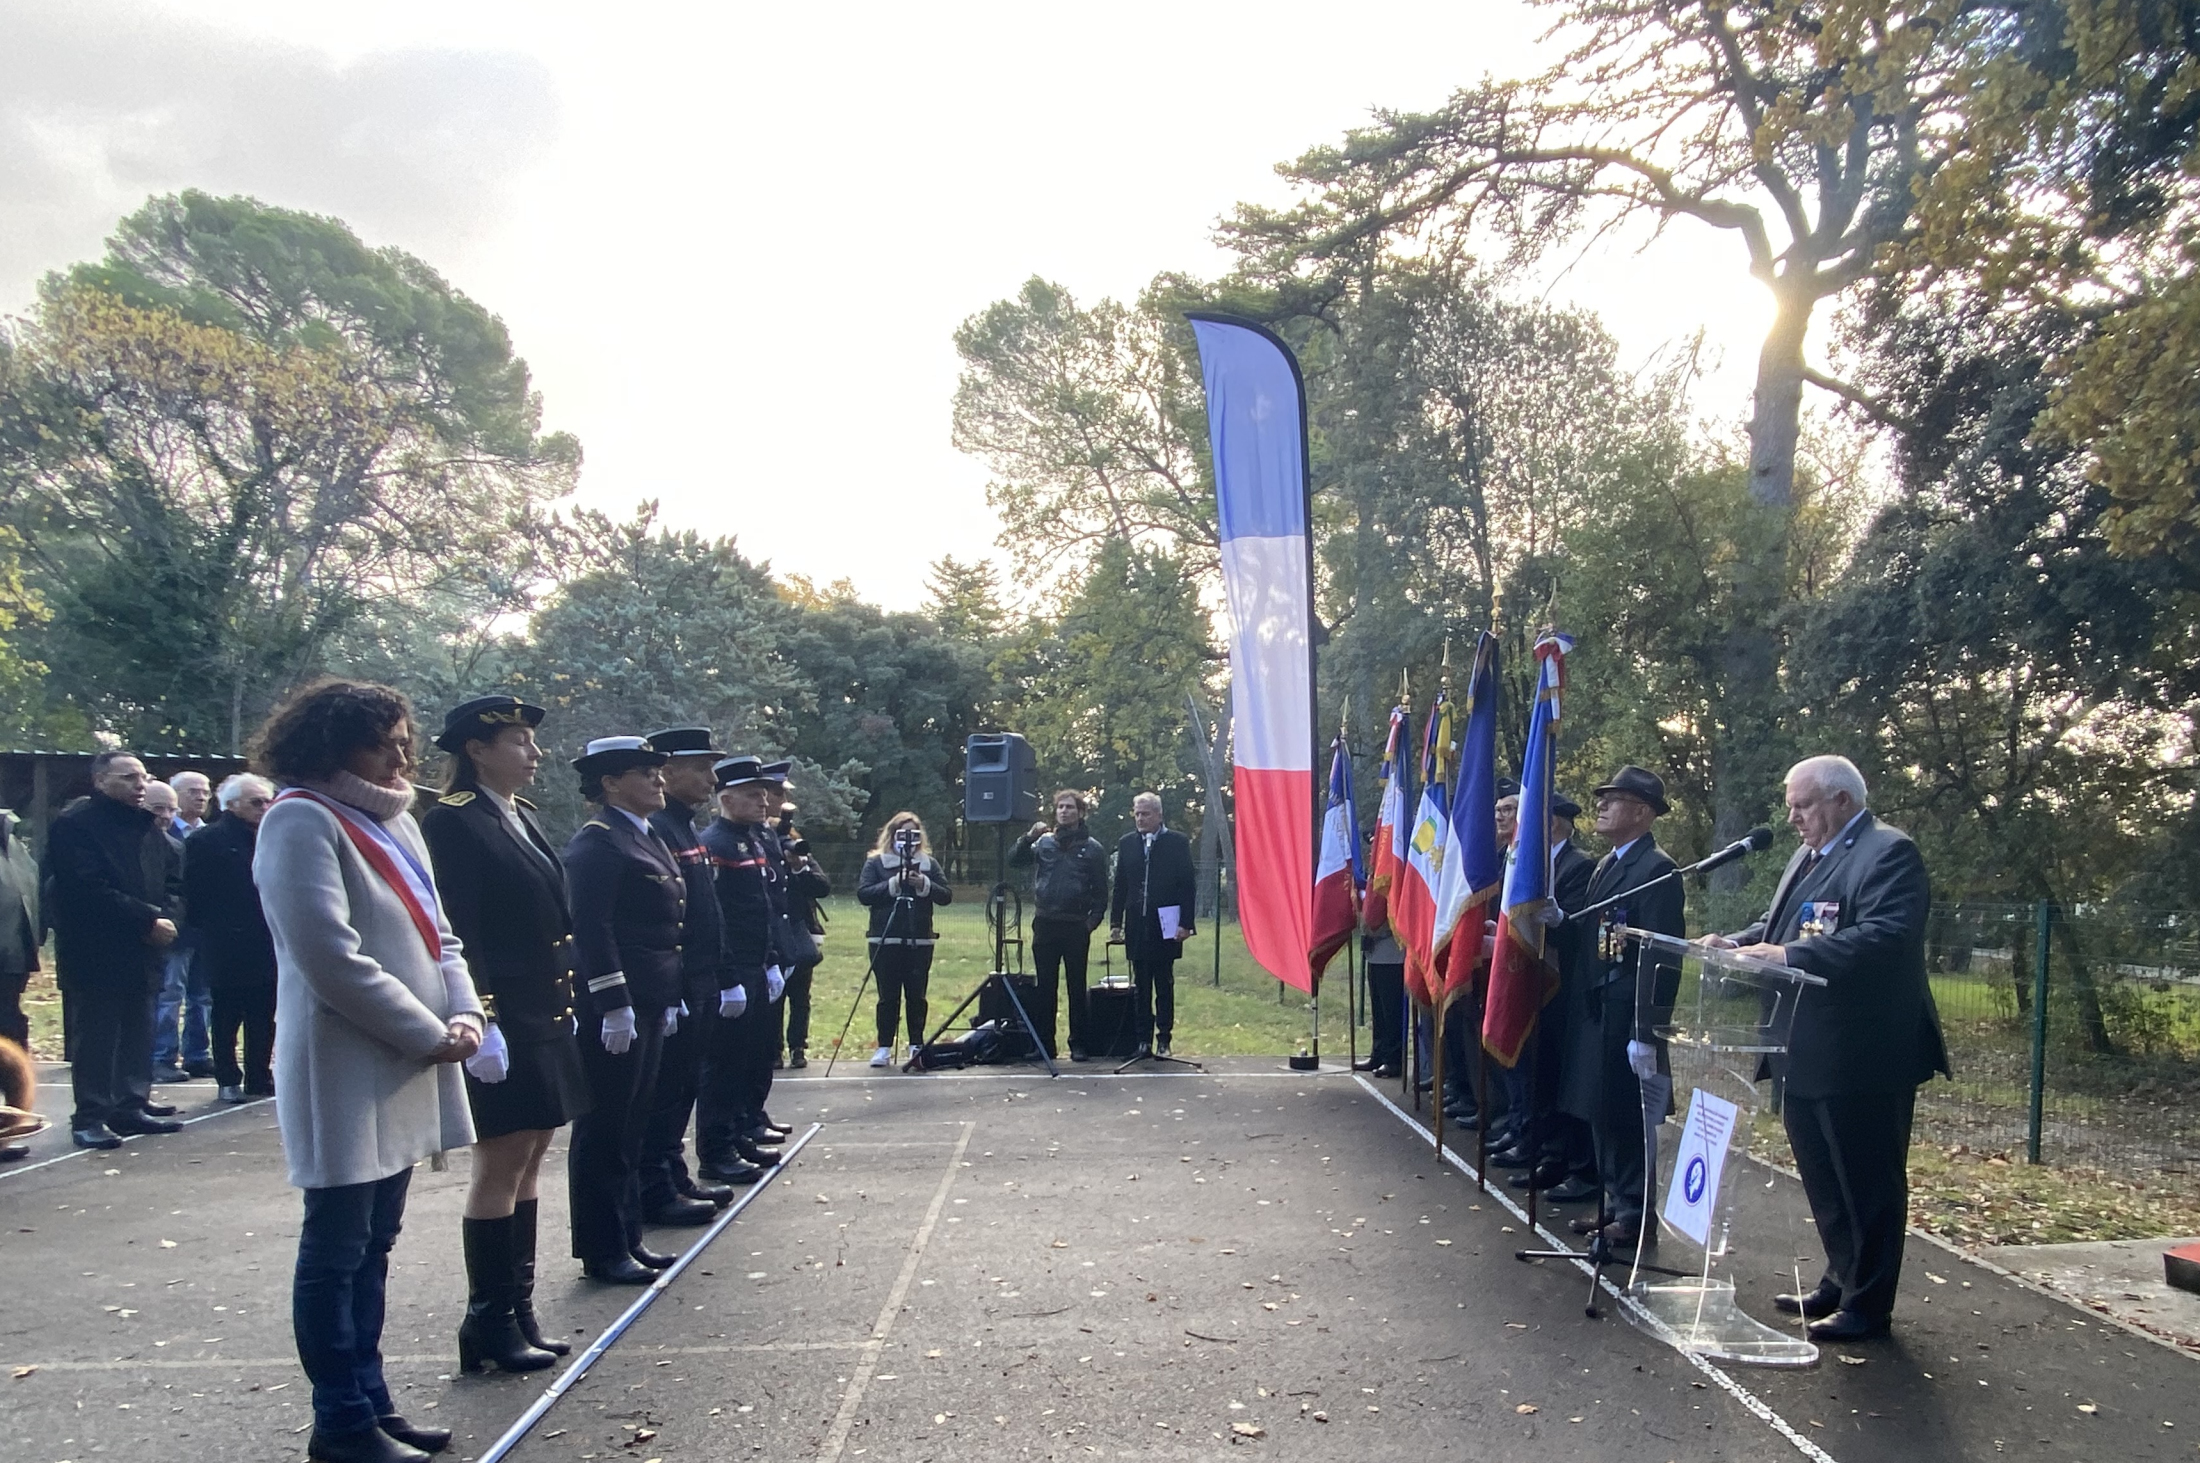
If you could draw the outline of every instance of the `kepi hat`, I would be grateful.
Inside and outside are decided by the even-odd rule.
[[[721,789],[765,781],[760,760],[753,756],[736,756],[726,758],[714,764],[713,771],[716,786]]]
[[[505,726],[522,725],[532,728],[540,725],[546,714],[543,708],[525,703],[511,695],[493,695],[472,699],[446,712],[442,731],[434,738],[434,745],[455,755],[468,740],[490,740]]]
[[[670,755],[651,746],[647,740],[638,736],[622,735],[597,738],[587,743],[583,755],[570,764],[585,778],[618,775],[637,767],[664,765]]]
[[[645,739],[651,747],[670,756],[701,755],[722,758],[727,754],[711,745],[713,732],[707,727],[680,727],[664,729],[650,734]]]

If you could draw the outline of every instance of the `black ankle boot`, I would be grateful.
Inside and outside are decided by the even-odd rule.
[[[531,1199],[517,1202],[513,1216],[514,1314],[521,1333],[531,1345],[562,1357],[570,1353],[571,1347],[567,1342],[545,1338],[540,1328],[533,1305],[536,1267],[538,1200]]]
[[[427,1454],[441,1453],[448,1448],[452,1437],[451,1430],[417,1425],[395,1412],[378,1415],[377,1426],[386,1435],[401,1443]]]
[[[468,1310],[459,1330],[460,1372],[469,1374],[487,1364],[512,1373],[543,1369],[556,1362],[552,1352],[531,1346],[519,1328],[514,1314],[513,1216],[493,1219],[462,1219],[462,1235],[469,1290]]]

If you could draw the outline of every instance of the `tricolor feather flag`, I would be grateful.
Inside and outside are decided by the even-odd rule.
[[[1574,643],[1569,637],[1553,634],[1536,643],[1537,687],[1522,768],[1522,789],[1513,863],[1506,879],[1492,965],[1483,1032],[1484,1049],[1507,1068],[1516,1065],[1544,1004],[1559,990],[1560,979],[1540,914],[1552,892],[1551,803],[1566,658]]]
[[[1316,870],[1313,919],[1314,941],[1310,954],[1312,974],[1318,980],[1336,953],[1348,943],[1356,929],[1359,917],[1359,890],[1364,875],[1349,755],[1341,731],[1333,744],[1328,800]]]
[[[1422,793],[1406,842],[1405,859],[1391,893],[1391,923],[1406,956],[1405,985],[1415,1001],[1424,1006],[1434,1004],[1438,990],[1433,955],[1436,892],[1440,884],[1450,834],[1448,788],[1452,750],[1452,707],[1448,690],[1440,692],[1427,718],[1421,769]]]
[[[1370,932],[1380,933],[1390,921],[1390,893],[1405,857],[1406,768],[1401,755],[1401,744],[1410,733],[1408,708],[1400,704],[1392,709],[1380,775],[1382,787],[1372,844],[1372,855],[1363,910],[1363,923]]]
[[[1499,671],[1497,640],[1486,632],[1480,635],[1467,692],[1467,722],[1461,746],[1459,772],[1452,801],[1449,846],[1436,905],[1433,969],[1441,974],[1433,983],[1446,1003],[1470,989],[1482,963],[1486,908],[1497,898],[1504,860],[1495,834],[1496,764]]]

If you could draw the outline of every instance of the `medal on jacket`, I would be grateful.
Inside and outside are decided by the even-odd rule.
[[[1616,927],[1625,926],[1628,911],[1622,906],[1608,910],[1602,917],[1599,928],[1599,958],[1609,963],[1619,963],[1625,956],[1626,940]]]
[[[1805,901],[1800,908],[1799,936],[1806,938],[1820,937],[1830,933],[1838,927],[1840,903],[1831,901]]]

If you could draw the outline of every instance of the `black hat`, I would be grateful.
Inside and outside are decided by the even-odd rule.
[[[703,754],[722,759],[726,754],[712,746],[712,733],[708,727],[681,727],[664,729],[648,735],[646,740],[651,747],[670,756]]]
[[[713,770],[716,786],[721,789],[764,781],[760,759],[753,756],[736,756],[723,759],[715,764]]]
[[[1495,798],[1500,799],[1519,796],[1522,791],[1521,783],[1511,777],[1500,775],[1495,780]]]
[[[793,766],[792,760],[781,760],[762,764],[760,774],[763,780],[786,785]]]
[[[539,726],[546,714],[543,708],[525,703],[510,695],[492,695],[471,700],[447,711],[442,731],[434,740],[434,745],[455,755],[468,740],[490,740],[501,727],[510,725]]]
[[[643,738],[636,736],[609,736],[588,741],[583,755],[570,764],[587,780],[602,776],[618,775],[637,767],[662,765],[669,760],[668,754],[654,748]]]
[[[1570,820],[1578,819],[1582,811],[1580,805],[1565,795],[1554,791],[1550,800],[1549,809],[1552,814]]]
[[[1600,796],[1615,792],[1631,795],[1647,803],[1661,816],[1671,811],[1665,797],[1662,779],[1647,770],[1630,764],[1622,767],[1609,782],[1592,789],[1592,796]]]

